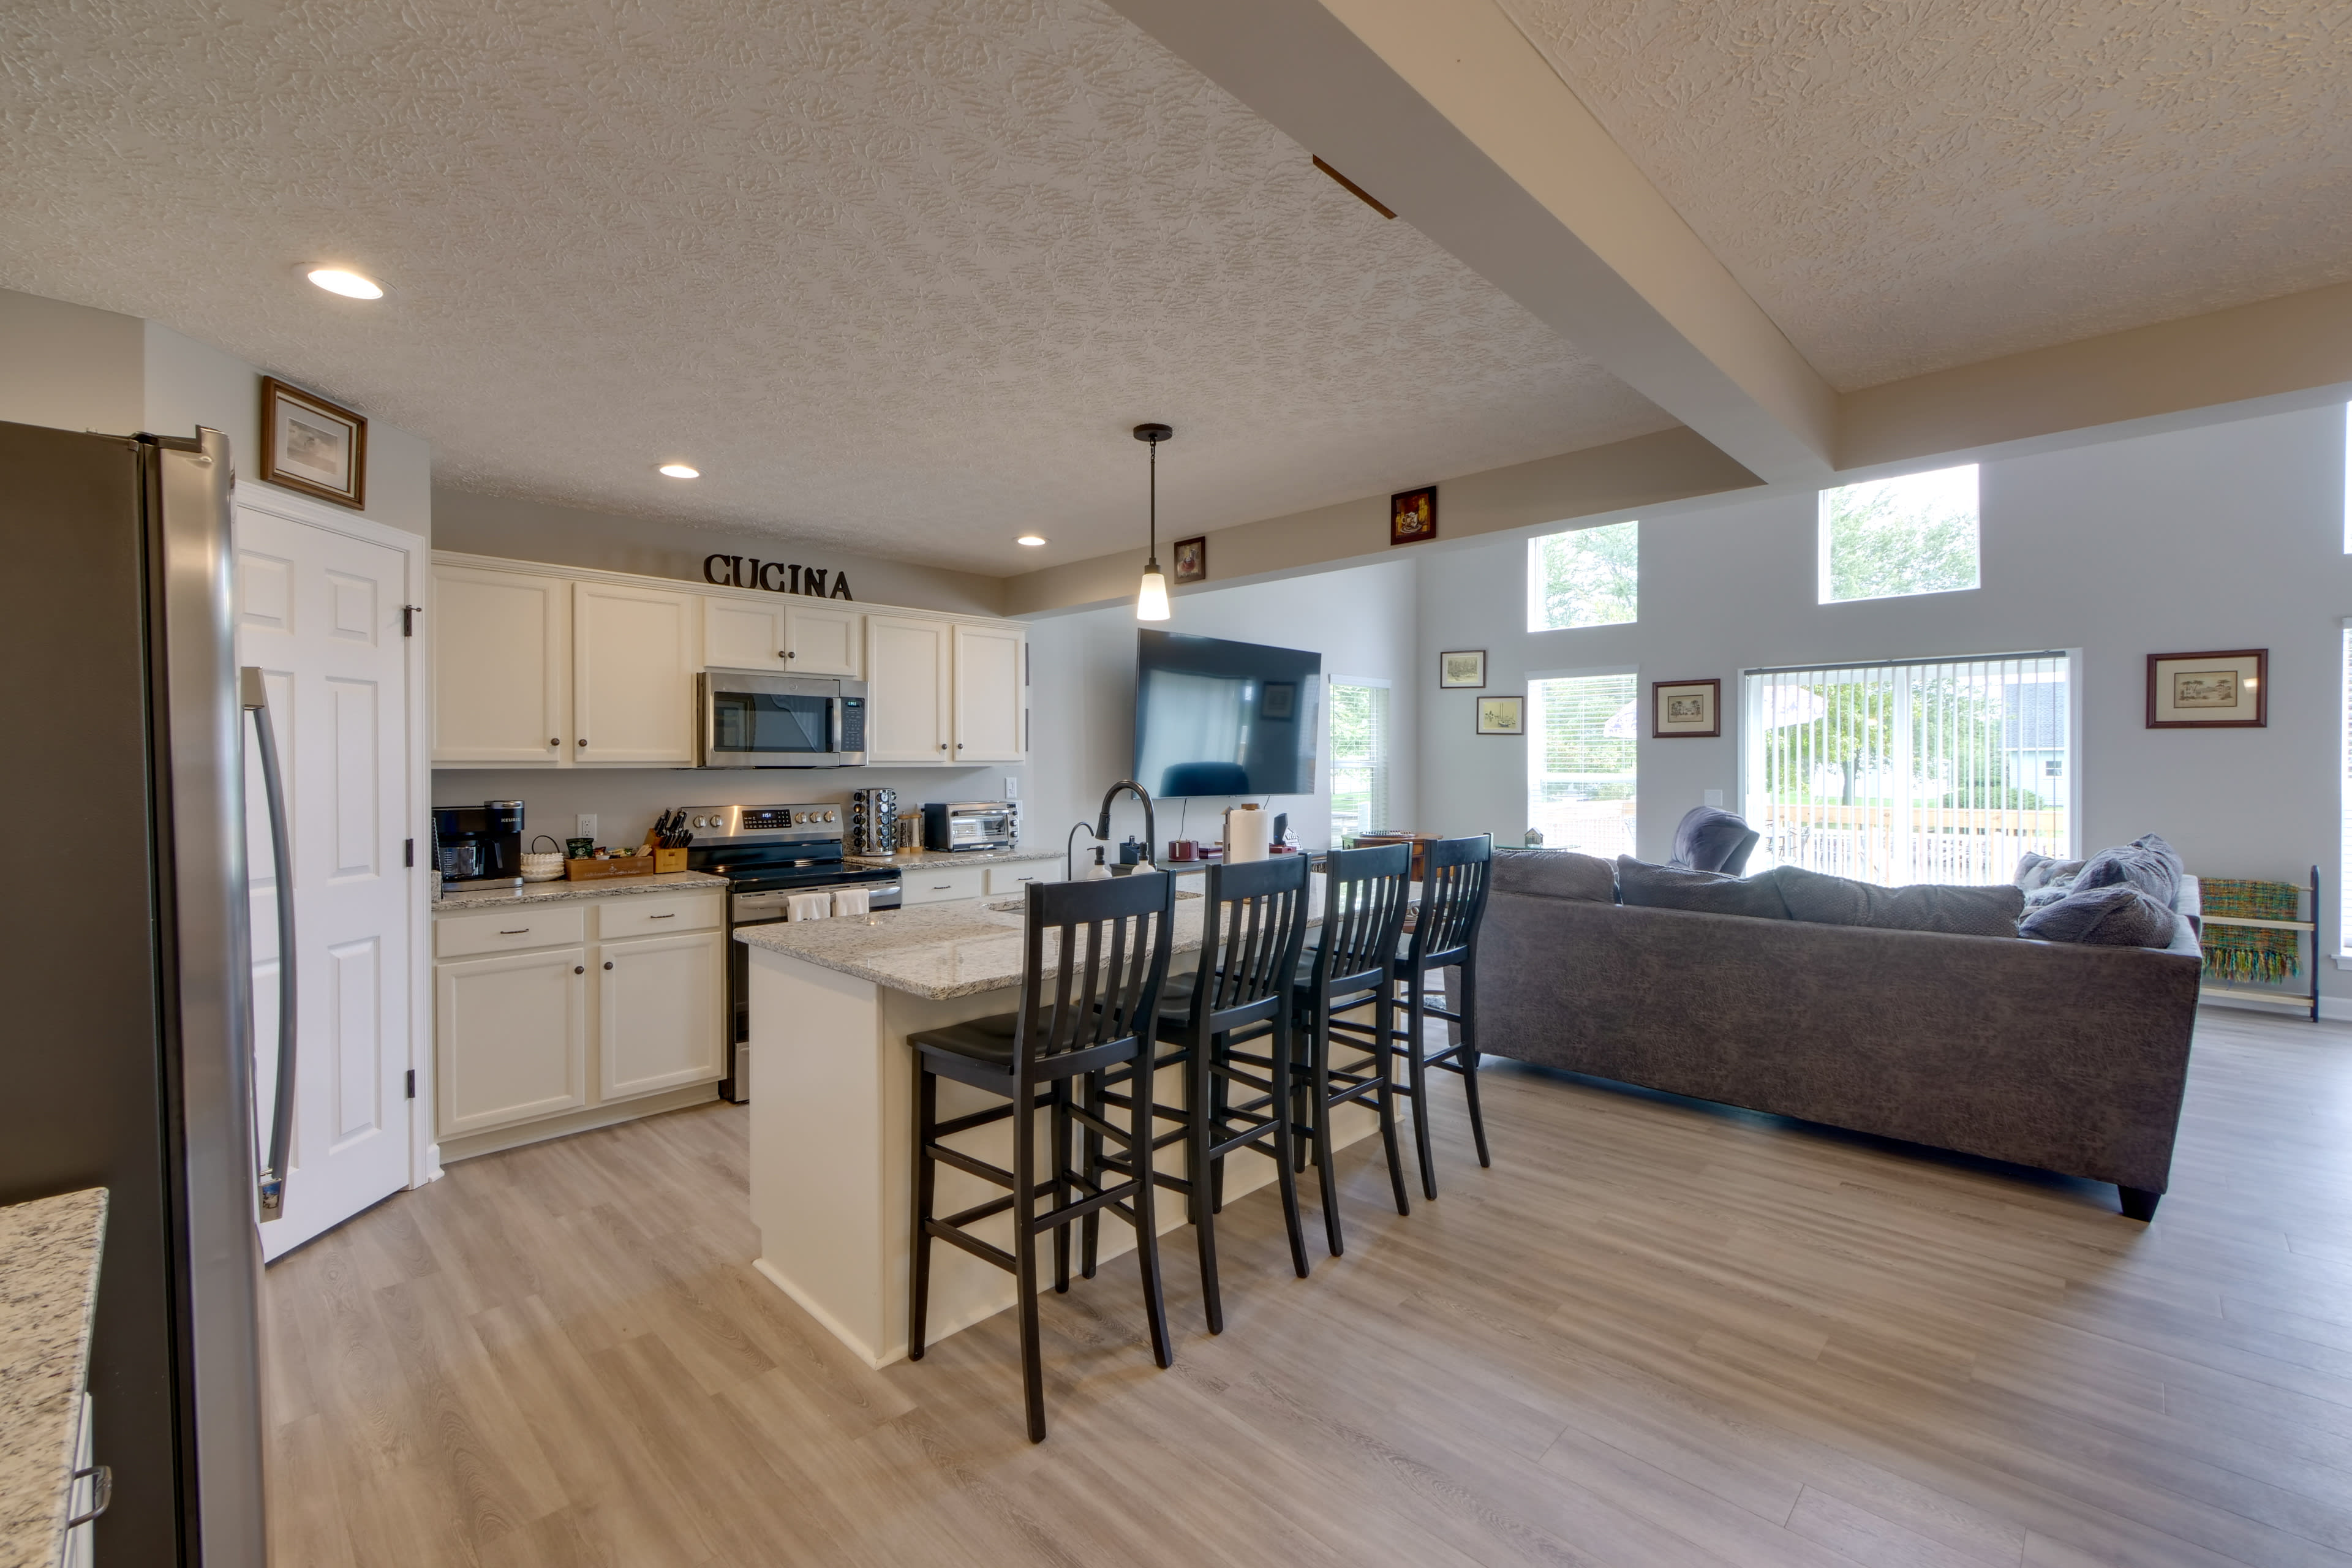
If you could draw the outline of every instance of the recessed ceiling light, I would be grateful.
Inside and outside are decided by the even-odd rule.
[[[675,479],[688,479],[700,477],[698,469],[683,463],[668,463],[660,466],[657,471],[664,476]]]
[[[1033,533],[1018,536],[1015,541],[1017,544],[1028,547],[1038,547],[1045,544],[1049,542],[1043,536]]]
[[[362,275],[343,268],[316,268],[308,271],[307,276],[310,281],[325,290],[349,298],[370,300],[383,298],[384,290],[379,283]]]

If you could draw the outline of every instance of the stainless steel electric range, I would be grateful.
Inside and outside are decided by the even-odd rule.
[[[740,1103],[750,1096],[748,950],[731,938],[735,928],[782,921],[792,895],[848,888],[865,889],[871,909],[900,908],[902,889],[898,869],[854,865],[844,859],[843,832],[849,815],[845,802],[823,802],[770,805],[719,805],[686,808],[689,869],[723,876],[729,879],[726,1004],[730,1032],[729,1072],[719,1087],[724,1097]]]

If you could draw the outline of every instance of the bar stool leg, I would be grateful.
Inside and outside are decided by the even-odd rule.
[[[1396,1209],[1401,1215],[1409,1215],[1410,1210],[1396,1122],[1394,1071],[1395,1058],[1391,1038],[1394,1024],[1393,987],[1382,986],[1375,1005],[1375,1058],[1373,1067],[1380,1079],[1375,1102]]]
[[[1088,1127],[1080,1139],[1082,1168],[1086,1180],[1097,1188],[1103,1184],[1106,1173],[1102,1136]],[[1097,1276],[1099,1210],[1087,1214],[1080,1223],[1080,1274],[1089,1280]],[[1085,1109],[1098,1121],[1105,1117],[1106,1072],[1086,1074]]]
[[[1209,1041],[1196,1040],[1189,1049],[1185,1065],[1187,1103],[1192,1112],[1187,1130],[1187,1171],[1207,1325],[1212,1335],[1221,1333],[1223,1326],[1214,1239],[1214,1205],[1211,1199],[1213,1161],[1208,1152],[1215,1131]]]
[[[1158,1247],[1152,1142],[1156,1135],[1156,1120],[1148,1099],[1139,1098],[1133,1108],[1129,1155],[1139,1174],[1138,1189],[1130,1204],[1137,1220],[1137,1250],[1150,1335],[1156,1364],[1164,1370],[1172,1364],[1172,1349],[1167,1320]],[[1139,1076],[1150,1069],[1149,1049],[1137,1069]]]
[[[1336,1258],[1345,1254],[1337,1189],[1336,1163],[1332,1157],[1331,1109],[1329,1102],[1329,1057],[1332,1037],[1328,1010],[1318,1003],[1312,1016],[1309,1070],[1310,1141],[1318,1174],[1318,1190],[1324,1215],[1328,1255]]]
[[[1050,1115],[1053,1178],[1052,1205],[1056,1211],[1067,1205],[1072,1198],[1071,1151],[1074,1122],[1070,1112],[1072,1086],[1066,1079],[1055,1083]],[[1054,1226],[1055,1287],[1057,1293],[1066,1294],[1070,1289],[1071,1226],[1066,1223]]]
[[[1424,976],[1417,971],[1408,978],[1406,1059],[1408,1068],[1409,1091],[1413,1102],[1414,1139],[1425,1198],[1433,1203],[1437,1199],[1428,1090],[1423,1037],[1425,1026]]]
[[[1043,1387],[1034,1226],[1036,1143],[1033,1093],[1021,1082],[1014,1099],[1017,1109],[1013,1122],[1013,1233],[1024,1394],[1029,1436],[1033,1443],[1042,1442],[1046,1435]]]
[[[929,1266],[932,1238],[928,1228],[934,1203],[936,1163],[929,1152],[937,1119],[937,1079],[926,1068],[920,1051],[911,1053],[915,1062],[917,1164],[911,1201],[913,1253],[909,1279],[908,1357],[920,1361],[924,1355]]]
[[[1462,1021],[1455,1028],[1455,1037],[1462,1043],[1456,1058],[1465,1080],[1465,1097],[1480,1166],[1491,1167],[1480,1100],[1478,1074],[1479,1058],[1475,1020],[1475,976],[1468,967],[1453,970],[1448,984],[1450,1009],[1459,1015]]]
[[[1276,1123],[1274,1157],[1296,1277],[1305,1279],[1309,1276],[1293,1162],[1294,1145],[1297,1136],[1296,1097],[1293,1091],[1293,1042],[1287,1016],[1277,1013],[1269,1039],[1272,1088],[1268,1110]]]

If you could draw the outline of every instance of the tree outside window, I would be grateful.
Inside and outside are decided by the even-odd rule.
[[[1972,589],[1979,583],[1978,470],[1974,464],[1822,491],[1821,602],[1827,603]]]
[[[1638,619],[1638,522],[1631,521],[1605,526],[1568,531],[1530,540],[1529,563],[1529,629],[1535,631],[1633,623]]]

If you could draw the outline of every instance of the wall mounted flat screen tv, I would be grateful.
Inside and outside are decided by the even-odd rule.
[[[1322,657],[1320,653],[1144,629],[1139,631],[1134,777],[1157,797],[1298,795],[1315,792]]]

